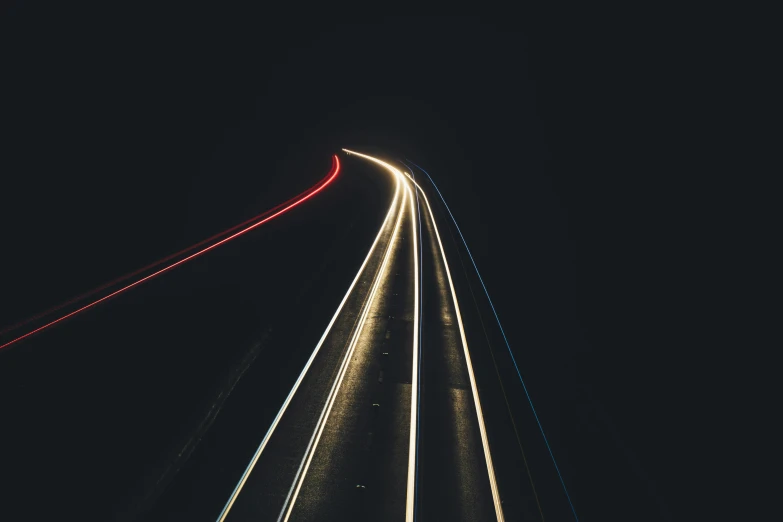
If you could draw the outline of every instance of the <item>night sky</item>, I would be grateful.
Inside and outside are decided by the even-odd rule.
[[[345,147],[414,160],[434,177],[459,222],[504,324],[582,520],[678,520],[700,458],[690,431],[700,424],[692,376],[699,354],[691,315],[697,289],[689,283],[700,220],[692,206],[699,186],[687,174],[693,163],[681,160],[694,124],[683,107],[690,95],[691,51],[676,50],[654,23],[631,11],[620,24],[598,12],[533,12],[494,19],[324,16],[305,20],[258,11],[216,13],[206,9],[141,12],[74,10],[65,6],[44,10],[20,6],[7,8],[2,25],[3,75],[0,213],[3,270],[0,274],[0,326],[5,326],[228,227],[300,191],[327,174],[332,154]]]

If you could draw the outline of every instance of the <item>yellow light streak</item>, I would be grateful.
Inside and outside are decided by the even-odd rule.
[[[412,374],[410,427],[409,442],[409,452],[406,493],[406,522],[413,522],[414,516],[416,464],[416,445],[418,410],[418,401],[419,385],[418,378],[419,352],[418,348],[420,319],[419,314],[419,267],[417,231],[417,219],[414,206],[413,193],[409,184],[405,184],[410,203],[412,230],[413,235],[414,279],[413,357]],[[391,165],[374,157],[345,149],[341,149],[347,153],[356,155],[381,165],[394,175],[404,179],[402,172]]]
[[[419,265],[416,214],[414,204],[413,190],[407,185],[410,204],[413,241],[414,273],[414,317],[413,340],[412,386],[411,399],[411,418],[410,423],[408,476],[406,504],[406,519],[412,522],[414,515],[416,465],[418,406],[419,385],[418,381],[419,353],[418,345],[419,339]]]

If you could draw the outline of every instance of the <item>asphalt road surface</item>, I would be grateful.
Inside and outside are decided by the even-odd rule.
[[[342,173],[329,189],[293,211],[175,271],[6,350],[0,376],[3,399],[10,407],[18,394],[60,382],[63,395],[34,397],[37,414],[7,407],[5,419],[11,425],[27,424],[46,444],[51,438],[68,451],[26,452],[6,461],[20,480],[10,487],[23,519],[40,519],[45,509],[34,504],[35,491],[20,486],[25,480],[51,492],[78,466],[80,482],[53,495],[65,512],[79,512],[82,520],[297,521],[336,520],[424,521],[543,520],[542,508],[525,461],[520,430],[528,432],[509,365],[495,349],[486,317],[450,224],[427,183],[417,184],[402,164],[346,151]],[[113,371],[121,363],[136,370],[131,372]],[[188,346],[212,347],[193,354]],[[11,439],[0,450],[8,453],[15,442]],[[32,468],[50,471],[29,477]],[[118,349],[128,355],[116,363]]]

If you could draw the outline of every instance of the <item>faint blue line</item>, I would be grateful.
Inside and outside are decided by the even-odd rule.
[[[526,396],[545,442],[563,488],[576,521],[578,522],[578,517],[558,466],[547,438],[544,432],[541,422],[533,405],[532,400],[523,379],[498,315],[492,302],[485,284],[480,274],[477,266],[464,237],[458,225],[443,196],[427,171],[422,168],[410,160],[405,158],[412,164],[427,175],[432,185],[435,189],[447,210],[462,240],[486,295],[501,332],[510,355],[525,392]]]

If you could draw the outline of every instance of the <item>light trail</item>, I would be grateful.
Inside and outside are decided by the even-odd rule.
[[[499,316],[490,297],[486,286],[481,276],[476,263],[472,255],[465,239],[459,227],[442,194],[426,170],[411,161],[412,164],[427,175],[428,178],[435,189],[449,214],[461,238],[483,288],[498,325],[519,378],[526,396],[555,468],[559,478],[575,520],[578,522],[578,517],[553,453],[529,393],[503,328],[500,321]]]
[[[266,217],[280,209],[293,203],[322,186],[329,183],[334,170],[338,165],[337,155],[332,157],[332,167],[325,177],[316,184],[294,197],[245,221],[186,248],[111,281],[49,309],[43,312],[39,313],[0,331],[0,337],[32,322],[47,316],[63,308],[78,302],[129,279],[146,272],[164,263],[175,259],[225,236],[248,225]]]
[[[417,422],[416,445],[416,469],[414,499],[414,519],[416,519],[418,503],[418,493],[419,475],[418,473],[420,433],[419,432],[421,408],[421,394],[419,394],[417,405]],[[416,198],[419,237],[419,263],[420,267],[419,282],[420,288],[423,288],[423,263],[422,228],[421,211],[418,191],[414,191]],[[422,352],[423,314],[420,318],[419,329],[419,360],[421,360]],[[421,365],[419,365],[417,377],[421,383]],[[420,307],[423,307],[423,293],[420,298],[421,300]],[[415,182],[415,175],[411,168],[412,177]]]
[[[448,263],[436,223],[427,196],[415,180],[406,173],[408,177],[420,192],[425,202],[435,233],[444,265],[458,322],[459,329],[470,381],[485,458],[496,515],[498,522],[504,522],[504,517],[496,479],[481,405],[473,368],[462,319],[456,294]]]
[[[282,205],[278,205],[276,210],[262,219],[215,243],[159,270],[117,290],[99,299],[12,340],[0,345],[0,350],[6,348],[47,329],[116,296],[129,290],[174,268],[206,253],[270,221],[294,208],[320,192],[336,178],[340,170],[340,163],[338,157],[334,154],[332,169],[327,177],[314,187]],[[246,222],[171,256],[87,293],[25,321],[6,331],[9,331],[42,317],[67,305],[76,302],[112,285],[122,281],[189,251],[241,227],[248,222]]]
[[[353,354],[357,345],[376,295],[384,277],[400,227],[401,220],[405,212],[404,202],[400,207],[392,236],[390,240],[382,263],[360,316],[359,322],[344,357],[337,377],[328,396],[320,417],[291,488],[278,518],[278,522],[287,522],[289,519],[308,471],[323,432],[343,381]],[[406,183],[406,190],[409,195],[411,191]]]
[[[408,190],[411,212],[411,219],[413,238],[414,278],[415,283],[414,294],[414,320],[412,356],[413,360],[412,371],[411,422],[409,442],[408,492],[406,500],[406,521],[413,521],[415,517],[415,479],[417,475],[417,457],[419,390],[419,378],[420,374],[419,367],[420,358],[419,343],[420,334],[419,317],[419,292],[418,245],[416,225],[416,213],[414,209],[413,192],[408,185]]]
[[[415,488],[417,449],[418,419],[419,375],[419,331],[420,327],[419,296],[420,290],[419,286],[418,247],[416,219],[416,214],[414,207],[412,191],[410,185],[406,184],[410,204],[413,239],[414,273],[413,363],[412,372],[409,450],[406,495],[406,522],[413,522],[415,514]],[[346,149],[341,149],[347,153],[362,157],[382,166],[394,175],[404,179],[402,172],[386,162],[373,157]]]
[[[311,355],[261,442],[257,450],[218,518],[218,522],[223,522],[226,518],[271,437],[318,353],[343,307],[353,291],[367,264],[372,256],[381,237],[394,212],[400,198],[401,183],[405,183],[401,175],[397,180],[395,194],[386,216],[366,256],[355,277]]]

